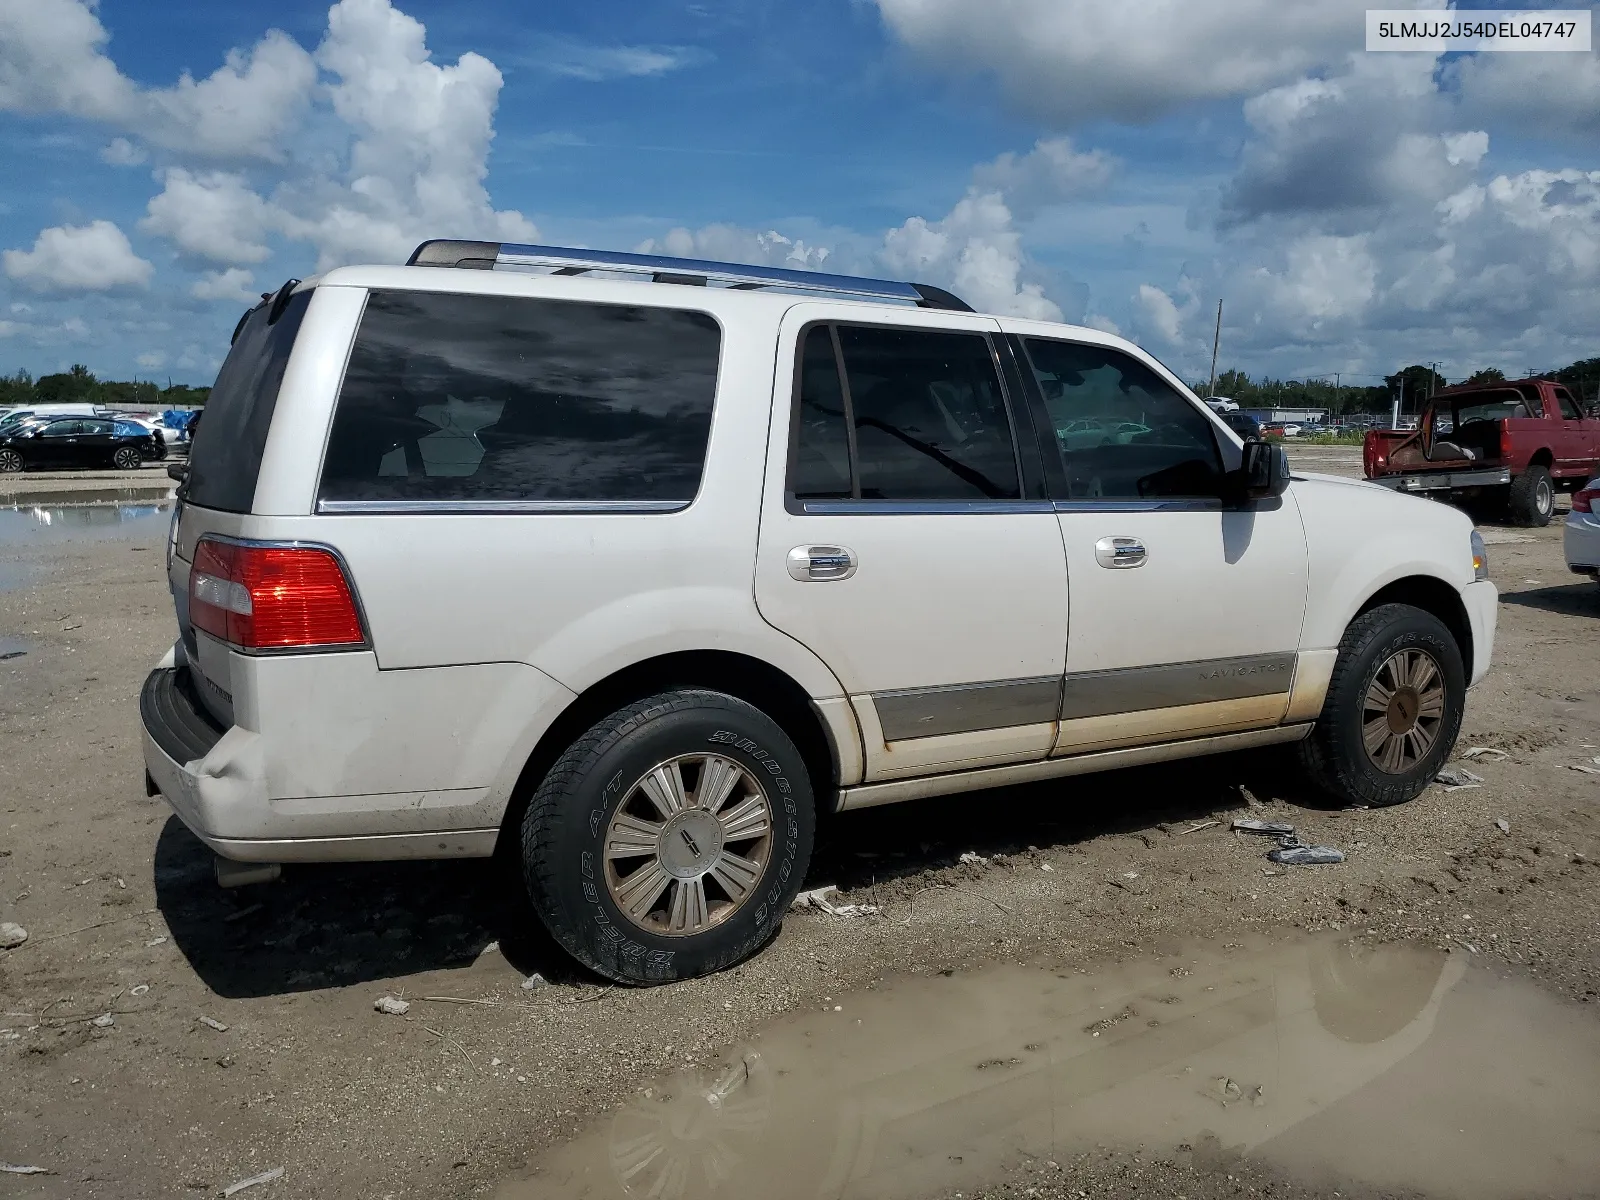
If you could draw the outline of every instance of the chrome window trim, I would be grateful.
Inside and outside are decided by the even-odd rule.
[[[420,515],[617,514],[658,514],[679,512],[691,507],[691,499],[663,501],[586,501],[386,500],[318,500],[315,512],[320,515]]]
[[[1054,511],[1049,501],[1009,500],[936,500],[913,501],[879,500],[817,500],[813,501],[796,501],[790,511],[800,515],[991,515],[1028,513],[1050,514]]]
[[[1185,498],[1149,500],[1106,498],[1053,501],[1053,511],[1064,514],[1081,513],[1120,513],[1222,511],[1225,507],[1220,498]]]

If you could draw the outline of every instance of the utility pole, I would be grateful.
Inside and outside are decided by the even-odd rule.
[[[1223,301],[1219,297],[1215,329],[1210,382],[1208,386],[1208,397],[1214,397],[1214,393],[1218,352],[1220,341],[1220,329]]]

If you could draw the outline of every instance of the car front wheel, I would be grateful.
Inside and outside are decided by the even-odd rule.
[[[1301,762],[1315,785],[1343,803],[1382,807],[1412,800],[1425,789],[1449,757],[1459,733],[1465,701],[1466,673],[1461,651],[1449,629],[1432,614],[1408,605],[1386,603],[1361,614],[1348,628],[1341,643],[1324,707],[1310,735],[1300,744]]]
[[[596,724],[562,755],[531,798],[521,829],[523,871],[533,905],[555,940],[586,966],[622,983],[655,984],[710,973],[744,960],[772,937],[799,888],[811,854],[815,816],[812,786],[799,751],[780,725],[735,696],[684,688],[632,703]]]
[[[117,449],[113,456],[113,461],[116,468],[122,470],[133,470],[138,468],[142,465],[143,457],[137,448],[132,446],[124,446]]]
[[[2,448],[0,452],[0,473],[14,473],[22,471],[25,465],[22,455],[16,450],[9,448]]]

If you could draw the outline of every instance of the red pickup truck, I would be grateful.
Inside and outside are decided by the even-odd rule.
[[[1600,470],[1600,419],[1587,416],[1566,386],[1544,378],[1501,383],[1461,385],[1437,391],[1414,431],[1377,429],[1367,432],[1363,453],[1366,478],[1397,490],[1481,503],[1505,509],[1514,523],[1532,526],[1547,525],[1553,512],[1555,491],[1574,491]]]

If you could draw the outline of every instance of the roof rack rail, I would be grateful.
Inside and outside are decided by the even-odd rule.
[[[556,274],[573,275],[599,271],[649,275],[652,281],[703,286],[716,283],[743,290],[770,287],[908,302],[924,308],[971,312],[971,307],[948,291],[929,285],[808,271],[643,254],[508,243],[439,239],[422,242],[412,254],[406,265],[478,269],[548,267]]]

